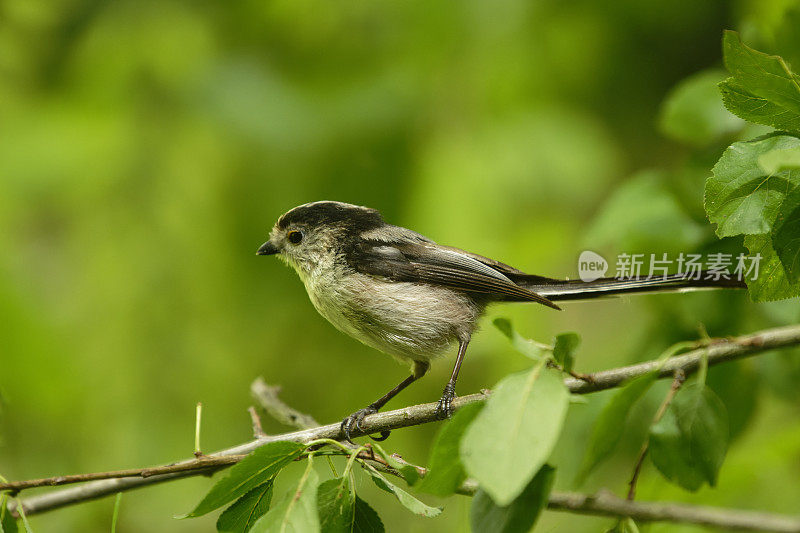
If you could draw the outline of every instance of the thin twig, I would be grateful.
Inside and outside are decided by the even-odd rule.
[[[667,502],[653,502],[631,501],[620,498],[606,491],[592,495],[555,492],[551,493],[548,504],[550,510],[600,516],[629,517],[639,522],[656,522],[689,523],[717,528],[726,531],[763,531],[781,533],[800,533],[800,516],[790,516],[735,509]]]
[[[247,408],[250,415],[253,432],[253,437],[256,439],[262,438],[267,436],[262,427],[260,418],[257,412],[255,407],[251,406]]]
[[[653,419],[652,424],[658,423],[662,418],[675,395],[686,379],[685,373],[680,369],[675,371],[672,384],[662,403],[659,407]],[[627,495],[627,500],[634,500],[637,482],[649,447],[649,436],[643,444],[636,461],[632,476],[629,482],[629,489]]]
[[[136,477],[144,479],[175,473],[204,473],[234,464],[240,461],[246,455],[220,455],[216,454],[211,456],[202,455],[197,458],[172,464],[150,467],[60,476],[20,481],[14,481],[0,484],[0,489],[15,494],[23,490],[40,487],[57,486],[101,480]]]
[[[800,344],[800,325],[765,330],[751,335],[717,341],[710,345],[672,358],[662,365],[658,360],[594,373],[592,382],[568,378],[564,381],[572,393],[583,394],[616,387],[628,380],[656,370],[662,378],[671,376],[680,368],[687,376],[697,369],[703,357],[707,357],[708,365],[713,365],[754,355],[772,349]],[[79,486],[61,489],[45,494],[33,496],[21,501],[27,514],[35,514],[129,490],[189,476],[204,474],[221,466],[198,466],[196,458],[178,463],[155,468],[172,468],[166,472],[143,477],[138,473],[132,475],[137,477],[116,477],[112,479],[102,479]],[[367,416],[362,423],[362,431],[354,432],[354,436],[368,434],[431,422],[439,420],[436,411],[437,403],[427,403]],[[308,442],[323,438],[342,440],[340,422],[332,424],[258,439],[203,457],[203,460],[247,454],[267,443],[278,441]],[[467,404],[485,400],[488,392],[456,398],[452,406],[457,409]],[[13,490],[11,486],[0,483],[0,490]],[[239,459],[230,459],[230,465]],[[136,470],[123,472],[140,472]]]

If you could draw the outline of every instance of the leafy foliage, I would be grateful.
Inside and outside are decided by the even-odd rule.
[[[498,506],[486,492],[479,490],[474,496],[471,508],[470,516],[472,531],[476,532],[497,533],[525,533],[531,530],[546,505],[555,476],[555,470],[548,465],[543,465],[539,471],[518,496],[509,504],[505,506]]]
[[[278,441],[260,447],[247,457],[232,467],[212,488],[199,504],[183,518],[198,517],[241,497],[253,489],[263,484],[275,475],[284,467],[300,455],[305,448],[305,445],[283,441]]]
[[[493,322],[496,328],[506,336],[518,352],[536,361],[540,360],[552,349],[545,344],[540,343],[533,340],[522,337],[513,327],[511,321],[505,318],[496,318]]]
[[[409,486],[414,486],[419,480],[420,476],[415,466],[402,462],[398,460],[390,454],[385,451],[381,446],[374,442],[372,446],[387,463],[391,467],[395,469],[403,478]]]
[[[458,410],[451,420],[445,423],[439,432],[433,445],[427,474],[417,487],[419,491],[443,497],[453,494],[467,476],[459,455],[459,445],[463,435],[470,424],[484,407],[484,403],[474,403],[465,406]]]
[[[483,409],[467,430],[461,444],[461,459],[468,474],[475,478],[496,503],[502,506],[509,505],[525,488],[533,476],[545,463],[557,441],[567,410],[569,396],[560,372],[545,368],[543,361],[530,370],[508,376],[499,383]]]
[[[379,472],[373,467],[367,465],[366,470],[378,487],[394,495],[401,504],[409,510],[416,514],[427,517],[433,517],[438,516],[441,512],[441,508],[432,507],[425,504],[413,496],[396,485],[390,482]]]
[[[7,495],[3,493],[0,497],[0,533],[18,533],[18,528],[17,523],[7,508]]]
[[[557,335],[553,344],[553,358],[562,368],[566,372],[572,372],[575,360],[574,353],[577,349],[580,343],[580,336],[576,333],[570,332]]]
[[[218,518],[216,525],[218,531],[228,533],[244,533],[250,530],[257,520],[268,511],[272,497],[273,487],[273,480],[270,480],[254,488],[247,493],[226,509]]]
[[[800,139],[793,136],[777,134],[752,141],[736,143],[726,150],[713,169],[713,175],[706,183],[706,207],[710,220],[717,224],[717,233],[719,237],[742,235],[767,234],[772,230],[779,210],[786,200],[788,195],[800,182],[800,169],[781,172],[776,174],[765,171],[759,163],[759,158],[764,154],[800,147]]]
[[[716,395],[703,382],[693,382],[682,387],[675,396],[660,421],[653,425],[650,432],[650,458],[664,476],[688,490],[695,491],[706,481],[711,487],[715,486],[718,472],[726,454],[729,436],[728,419],[725,407]]]
[[[582,483],[586,476],[603,461],[611,455],[621,438],[627,415],[634,403],[640,399],[650,388],[658,376],[653,372],[631,380],[616,392],[601,412],[596,422],[587,447],[580,472],[578,476],[578,483]]]
[[[354,518],[352,530],[355,533],[383,533],[385,529],[381,520],[376,512],[362,499],[356,496],[354,514]]]
[[[751,257],[760,258],[760,275],[748,283],[751,296],[756,302],[800,296],[800,138],[793,134],[800,133],[800,77],[792,71],[781,57],[762,53],[744,45],[736,32],[726,31],[723,40],[724,62],[732,76],[720,84],[725,105],[733,113],[749,121],[774,127],[789,132],[771,134],[752,141],[735,143],[727,149],[714,167],[712,176],[706,183],[705,206],[710,220],[716,224],[719,237],[743,235]]]
[[[348,478],[344,476],[325,481],[318,486],[317,495],[321,533],[338,533],[352,531],[355,520],[355,494],[350,489]]]
[[[732,76],[720,84],[725,106],[733,113],[748,121],[762,124],[789,131],[800,131],[800,77],[791,70],[781,57],[762,53],[744,45],[737,32],[725,31],[723,39],[724,64]]]
[[[254,524],[250,531],[254,533],[302,533],[320,531],[320,522],[317,507],[317,495],[318,477],[309,459],[309,463],[304,474],[301,478],[296,489],[287,494],[282,501],[272,508]]]

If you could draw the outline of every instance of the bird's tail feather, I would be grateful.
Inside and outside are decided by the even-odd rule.
[[[580,280],[561,280],[532,275],[521,275],[513,279],[514,282],[552,301],[584,300],[617,295],[658,292],[677,292],[708,289],[727,288],[746,288],[745,282],[735,279],[716,279],[702,271],[699,276],[695,274],[698,279],[691,279],[683,274],[677,274],[646,279],[632,279],[600,278],[596,280],[587,282]]]

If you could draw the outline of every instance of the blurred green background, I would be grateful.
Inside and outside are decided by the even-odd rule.
[[[724,74],[708,71],[682,119],[662,104],[681,79],[719,65],[721,31],[732,27],[760,49],[800,58],[790,1],[563,2],[557,1],[372,2],[256,1],[229,2],[40,0],[4,0],[0,13],[0,475],[16,479],[152,465],[185,457],[192,453],[195,402],[204,404],[202,446],[208,452],[250,439],[249,384],[258,375],[282,387],[285,401],[329,424],[377,398],[406,375],[407,369],[334,330],[312,307],[298,278],[276,260],[253,255],[278,216],[295,205],[324,198],[377,207],[388,221],[413,228],[440,242],[498,258],[532,273],[575,278],[578,253],[588,248],[612,258],[618,253],[737,249],[741,243],[717,243],[702,211],[702,186],[711,166],[729,141],[755,134],[722,110],[712,85]],[[528,365],[490,324],[492,316],[511,316],[521,333],[545,342],[561,331],[578,331],[583,338],[577,369],[586,372],[655,357],[673,341],[697,337],[700,322],[715,336],[800,320],[797,301],[754,305],[741,293],[641,297],[570,305],[562,314],[537,306],[497,306],[470,347],[458,392],[473,393]],[[784,352],[714,370],[709,378],[728,407],[736,437],[716,488],[691,495],[667,484],[648,462],[638,496],[795,513],[800,497],[798,355]],[[214,517],[177,522],[211,485],[202,477],[124,494],[119,531],[212,531]],[[392,531],[468,531],[469,498],[424,499],[446,507],[439,519],[416,518],[363,479],[358,487]],[[571,487],[594,418],[607,397],[600,393],[573,407],[556,457],[558,489]],[[616,458],[592,477],[585,489],[623,490],[662,387],[638,410]],[[36,532],[110,531],[113,498],[33,517]],[[414,462],[425,464],[436,424],[395,432],[386,446]],[[388,407],[436,400],[451,369],[450,357]],[[546,512],[540,531],[601,531],[611,520]],[[679,526],[653,526],[652,531],[679,531]],[[287,429],[265,420],[268,433]]]

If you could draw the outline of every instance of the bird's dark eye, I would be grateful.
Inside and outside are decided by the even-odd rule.
[[[288,239],[292,244],[296,244],[300,243],[303,238],[303,234],[302,232],[297,230],[293,230],[288,232]]]

